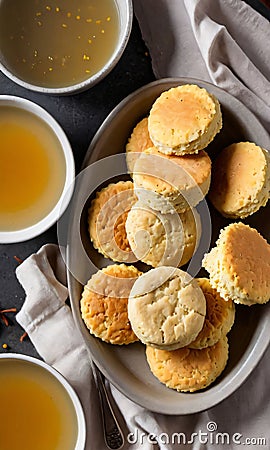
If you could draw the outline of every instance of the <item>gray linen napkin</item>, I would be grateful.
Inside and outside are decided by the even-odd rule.
[[[178,76],[190,77],[211,81],[236,96],[254,112],[270,132],[270,86],[269,82],[270,68],[270,30],[268,22],[240,0],[134,0],[135,11],[152,58],[153,68],[157,77]],[[126,421],[130,434],[125,448],[151,450],[156,449],[153,436],[159,436],[159,448],[163,450],[178,449],[239,449],[239,443],[252,438],[267,439],[263,446],[253,440],[252,448],[269,448],[270,386],[270,348],[247,381],[232,395],[219,405],[205,412],[188,416],[166,416],[149,412],[130,401],[112,386],[112,392]],[[26,299],[21,311],[17,316],[18,322],[25,328],[41,356],[64,374],[78,392],[85,410],[88,428],[87,450],[100,450],[104,448],[96,414],[96,395],[84,346],[72,320],[71,313],[65,303],[67,292],[64,286],[63,267],[60,262],[57,247],[48,245],[42,248],[37,254],[32,256],[17,269],[17,275],[26,292]],[[227,432],[230,437],[230,444],[213,444],[201,434],[210,430],[209,422],[215,422],[220,432]],[[183,433],[186,437],[186,443],[172,443],[173,433]]]

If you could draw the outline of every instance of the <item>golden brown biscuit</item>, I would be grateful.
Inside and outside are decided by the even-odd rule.
[[[233,325],[235,317],[235,306],[232,300],[225,301],[219,294],[216,289],[212,288],[208,279],[204,278],[198,278],[197,281],[205,296],[206,300],[206,313],[204,325],[197,337],[192,343],[188,345],[189,348],[200,349],[215,345],[222,337],[227,335]]]
[[[164,213],[179,212],[183,212],[189,208],[195,206],[202,200],[209,190],[211,177],[211,160],[207,153],[202,150],[198,154],[181,156],[165,155],[159,152],[154,146],[143,152],[136,162],[133,175],[135,192],[139,200],[148,205],[153,209]]]
[[[222,125],[222,117],[220,107],[218,100],[204,89],[196,85],[183,85],[171,89],[162,93],[154,103],[151,109],[148,122],[148,126],[150,137],[155,146],[163,153],[181,155],[189,153],[196,153],[200,150],[206,148],[220,130]]]
[[[213,346],[205,348],[201,350],[190,349],[186,347],[184,348],[172,351],[162,350],[146,346],[146,355],[148,363],[153,374],[157,377],[160,382],[173,389],[184,392],[193,392],[205,388],[215,381],[217,377],[221,374],[225,367],[228,359],[228,342],[226,337],[224,337]]]
[[[148,118],[144,118],[135,126],[126,146],[126,157],[128,170],[131,176],[132,176],[134,165],[140,153],[148,148],[153,146],[149,133],[148,128]]]
[[[206,310],[206,303],[204,295],[197,282],[187,273],[177,268],[163,266],[151,270],[139,277],[134,284],[130,293],[128,304],[128,316],[135,333],[143,343],[159,348],[170,350],[186,346],[196,338],[203,326]]]
[[[164,214],[160,213],[141,203],[137,202],[131,209],[127,216],[126,225],[127,237],[133,252],[138,259],[153,267],[164,266],[181,266],[187,263],[191,258],[199,241],[201,232],[201,225],[199,217],[195,210],[188,209],[185,213]]]
[[[270,246],[264,238],[259,234],[257,230],[246,225],[241,223],[234,223],[226,227],[221,231],[215,247],[209,253],[205,255],[202,264],[205,269],[209,272],[211,285],[220,293],[221,297],[227,300],[231,299],[237,303],[245,304],[250,306],[256,303],[265,303],[269,301],[270,295]]]
[[[141,274],[134,266],[118,265],[111,265],[99,271],[91,277],[83,291],[81,301],[81,311],[82,317],[90,333],[108,343],[121,345],[131,343],[139,340],[132,330],[128,317],[127,310],[128,296],[132,286],[135,281]]]
[[[268,200],[270,192],[270,160],[268,152],[253,143],[247,142],[239,142],[231,145],[221,151],[216,160],[213,166],[211,188],[210,187],[209,197],[214,206],[223,216],[231,218],[244,218],[256,212],[260,207],[265,206]]]
[[[90,238],[93,244],[94,248],[106,257],[118,262],[133,262],[137,259],[133,254],[126,236],[125,223],[128,213],[132,206],[137,200],[136,196],[133,189],[133,183],[130,181],[118,181],[120,182],[110,184],[97,193],[91,204],[88,213],[88,221]]]

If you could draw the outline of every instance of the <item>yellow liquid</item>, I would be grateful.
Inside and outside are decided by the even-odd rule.
[[[48,1],[40,0],[2,0],[0,8],[0,36],[2,59],[9,69],[20,78],[30,83],[51,88],[64,87],[83,81],[100,70],[112,55],[117,42],[119,31],[119,22],[117,9],[114,0],[52,0]]]
[[[15,107],[1,106],[0,111],[0,231],[12,231],[28,227],[40,221],[51,211],[58,201],[64,187],[66,170],[64,155],[59,140],[47,125],[31,113]]]
[[[0,450],[74,450],[77,437],[77,420],[75,411],[72,403],[61,384],[51,375],[40,368],[23,361],[11,361],[7,360],[0,360],[0,396],[1,400],[0,415],[1,430],[0,435]]]

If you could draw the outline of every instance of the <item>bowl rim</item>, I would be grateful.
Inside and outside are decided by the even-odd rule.
[[[43,108],[37,104],[31,101],[21,97],[8,95],[0,95],[0,106],[9,106],[21,109],[25,111],[33,114],[46,124],[55,135],[59,142],[64,156],[66,167],[65,183],[60,196],[57,202],[50,212],[38,222],[30,226],[18,230],[8,231],[0,231],[0,243],[15,243],[25,241],[35,237],[46,231],[49,228],[59,219],[68,205],[73,194],[75,175],[75,164],[72,149],[66,134],[56,120]]]
[[[120,59],[125,49],[128,42],[132,27],[133,15],[133,5],[132,0],[124,0],[126,3],[126,22],[122,30],[120,30],[117,44],[112,55],[103,67],[93,75],[85,80],[70,86],[56,88],[44,87],[26,81],[17,76],[0,60],[0,71],[15,83],[27,89],[40,93],[54,95],[67,95],[84,91],[95,85],[100,81],[113,69]],[[116,0],[116,7],[119,8]]]
[[[26,355],[17,353],[2,353],[0,356],[0,360],[16,360],[25,361],[29,363],[40,367],[51,374],[62,386],[65,390],[69,397],[72,402],[75,412],[77,418],[78,432],[76,444],[74,450],[84,450],[85,446],[86,438],[86,424],[85,417],[81,403],[77,394],[73,388],[66,379],[63,375],[54,368],[48,364],[43,361],[31,356]]]

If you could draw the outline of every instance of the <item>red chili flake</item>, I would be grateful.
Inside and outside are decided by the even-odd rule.
[[[15,255],[14,258],[20,265],[23,261],[23,260]]]
[[[24,340],[28,335],[27,331],[26,333],[25,331],[21,336],[19,340],[21,341],[19,342],[23,342]]]
[[[6,326],[9,326],[9,322],[7,317],[4,315],[7,313],[13,312],[17,312],[17,309],[15,308],[11,308],[7,309],[4,309],[0,310],[0,318]]]

